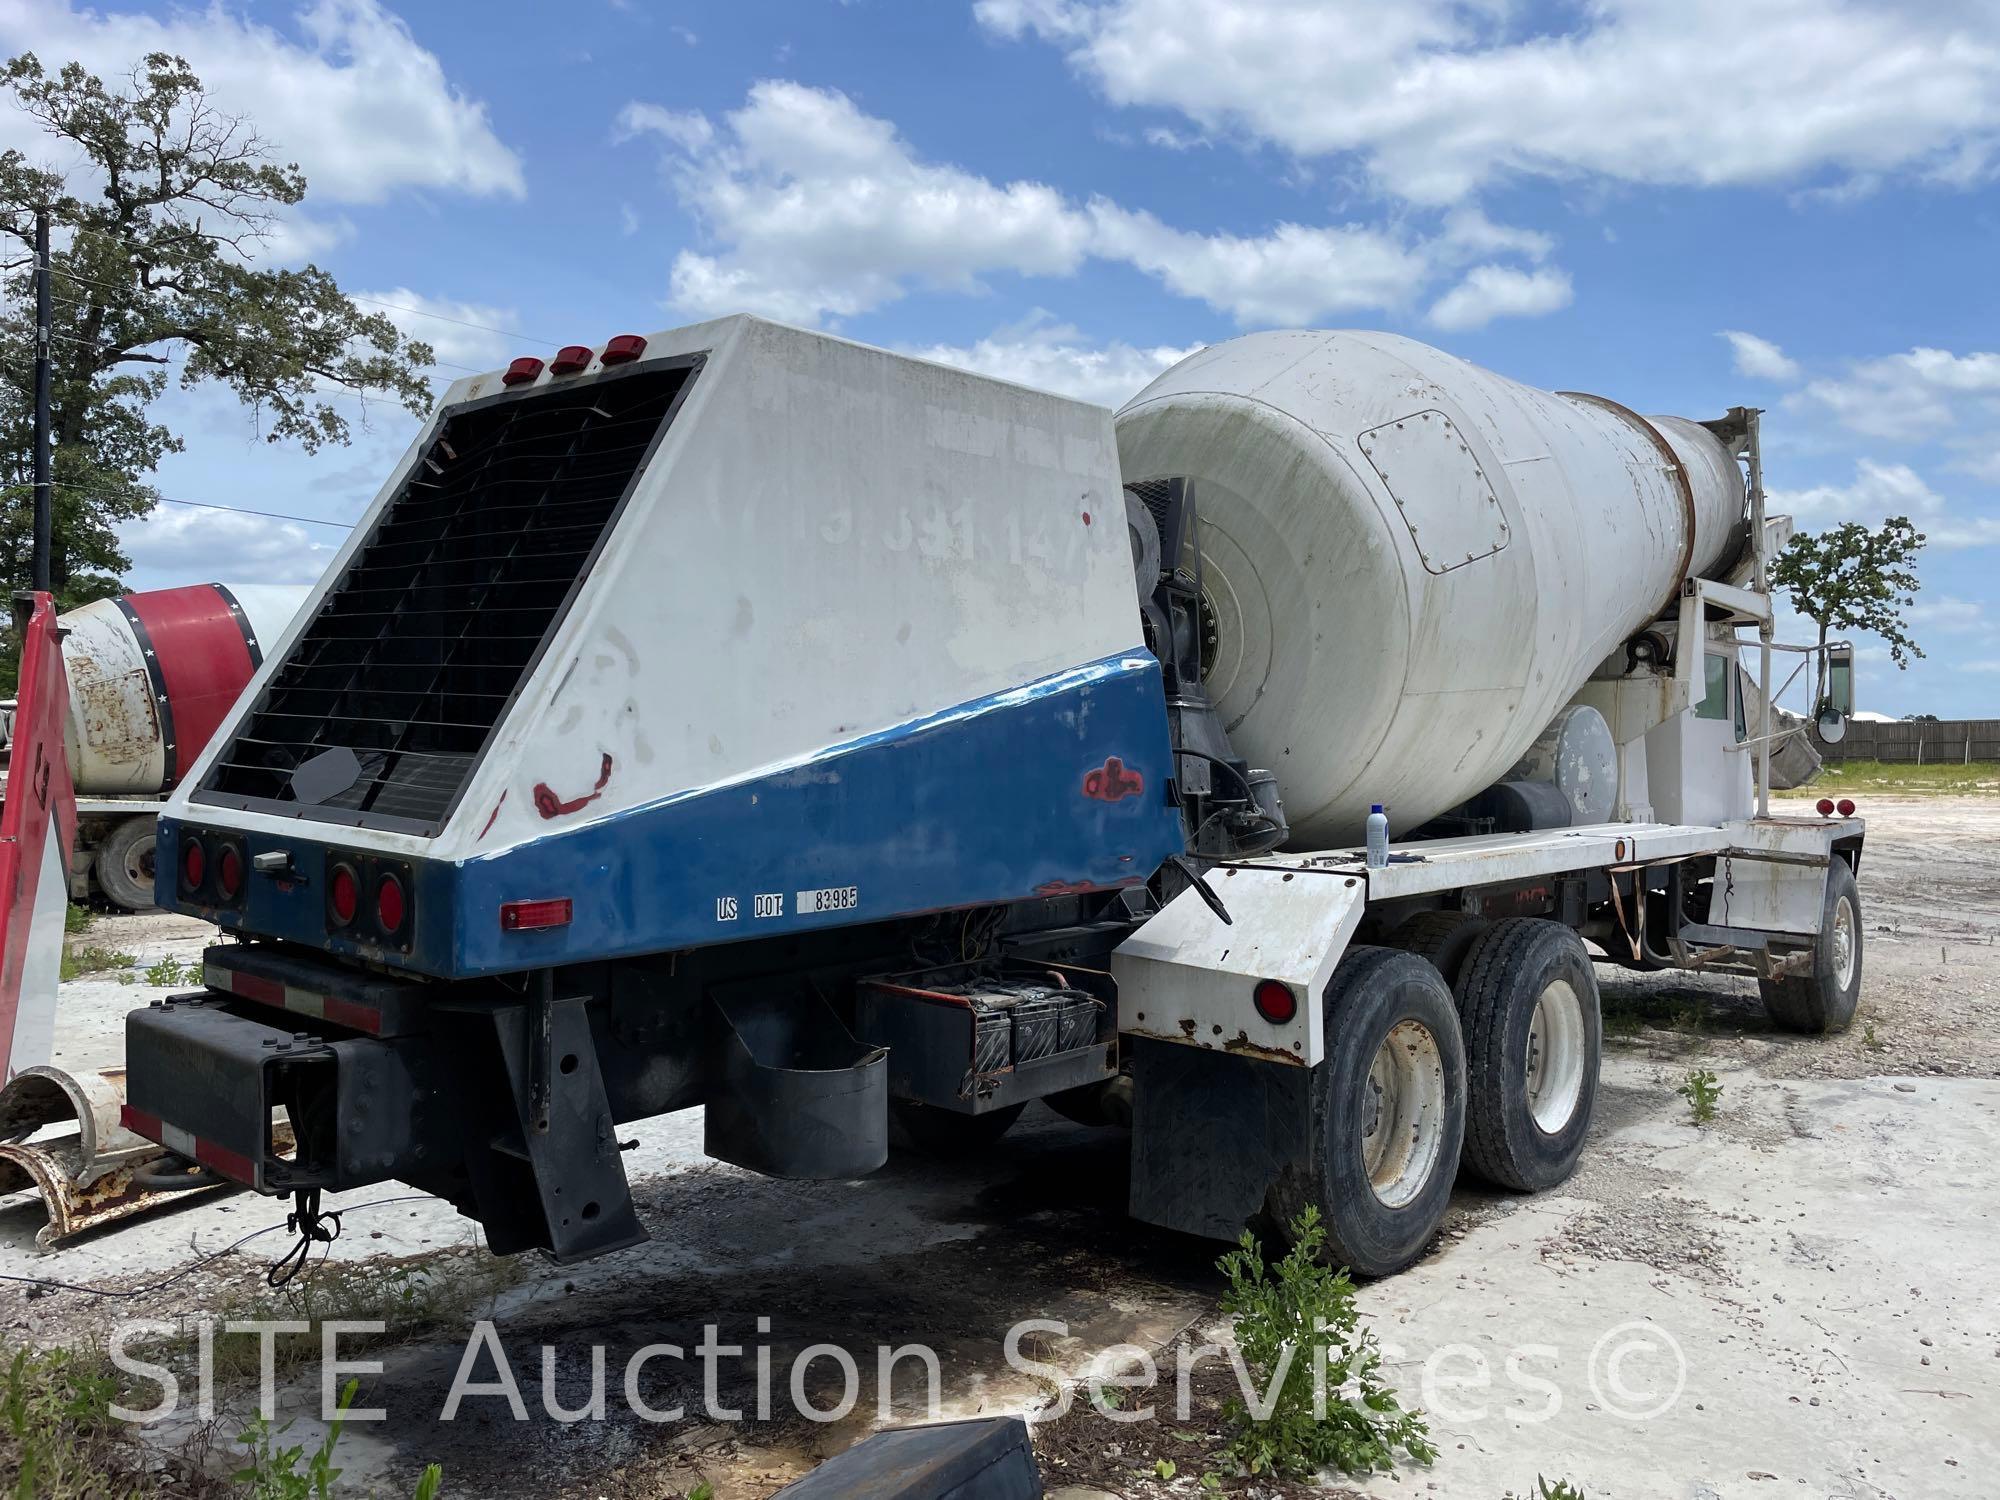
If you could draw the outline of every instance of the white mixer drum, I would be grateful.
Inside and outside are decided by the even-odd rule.
[[[1194,485],[1203,584],[1217,637],[1206,685],[1239,754],[1276,772],[1297,845],[1328,846],[1357,839],[1372,802],[1387,805],[1395,828],[1410,829],[1502,778],[1608,653],[1672,602],[1684,578],[1724,570],[1743,543],[1745,490],[1735,459],[1697,422],[1643,418],[1603,398],[1547,392],[1521,385],[1404,337],[1370,333],[1273,331],[1206,348],[1160,376],[1117,414],[1120,461],[1126,483],[1181,477]]]

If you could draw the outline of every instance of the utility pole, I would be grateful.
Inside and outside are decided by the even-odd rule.
[[[33,574],[33,589],[44,592],[50,589],[52,537],[51,404],[52,301],[48,211],[44,208],[37,213],[35,274],[37,309],[35,356]]]

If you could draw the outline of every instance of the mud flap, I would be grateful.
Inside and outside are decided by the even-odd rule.
[[[1310,1070],[1137,1037],[1131,1046],[1134,1098],[1129,1214],[1142,1222],[1218,1240],[1233,1240],[1263,1212],[1269,1189],[1283,1171],[1306,1163],[1310,1122]]]

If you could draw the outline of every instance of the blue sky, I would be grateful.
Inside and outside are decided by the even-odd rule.
[[[1609,0],[1555,6],[1485,0],[818,0],[574,0],[567,3],[102,5],[0,0],[0,45],[116,72],[149,48],[179,51],[314,187],[268,255],[320,263],[437,348],[441,378],[547,348],[749,308],[1117,404],[1182,352],[1256,326],[1361,326],[1408,333],[1533,384],[1601,392],[1638,409],[1707,417],[1737,403],[1766,407],[1767,482],[1807,526],[1907,512],[1931,535],[1915,627],[1929,658],[1899,674],[1864,641],[1863,704],[1891,712],[2000,715],[2000,300],[1992,285],[2000,227],[2000,10],[1985,1]],[[172,397],[188,445],[158,475],[168,496],[349,522],[371,497],[414,425],[378,402],[353,448],[309,457],[270,448],[225,395]],[[322,567],[338,531],[168,505],[129,532],[133,583],[308,580]],[[49,154],[9,120],[0,141]]]

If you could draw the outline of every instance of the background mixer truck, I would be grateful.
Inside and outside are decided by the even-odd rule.
[[[307,593],[298,586],[204,583],[97,600],[57,616],[68,694],[63,726],[66,758],[76,790],[76,838],[70,859],[69,894],[79,900],[98,893],[111,905],[132,911],[152,907],[155,887],[154,824],[167,794],[187,772],[262,660],[263,644],[274,640]],[[7,752],[13,704],[8,703],[0,754]]]
[[[709,1154],[765,1173],[848,1178],[883,1163],[891,1118],[920,1145],[964,1152],[992,1143],[1031,1100],[1132,1129],[1131,1213],[1210,1236],[1316,1203],[1340,1258],[1364,1274],[1393,1272],[1427,1244],[1460,1168],[1521,1191],[1562,1181],[1580,1153],[1596,1090],[1600,1032],[1593,960],[1754,975],[1776,1020],[1805,1032],[1845,1026],[1860,988],[1859,821],[1766,815],[1768,741],[1743,729],[1773,681],[1764,558],[1786,529],[1764,518],[1754,411],[1700,424],[1524,387],[1397,336],[1271,332],[1217,345],[1171,369],[1118,413],[832,338],[738,316],[459,380],[167,807],[159,829],[159,901],[223,926],[200,990],[129,1017],[127,1124],[212,1169],[313,1210],[317,1192],[400,1178],[480,1218],[495,1249],[582,1258],[641,1240],[618,1149],[620,1123],[702,1104]],[[1356,846],[1372,803],[1405,833],[1378,868]]]

